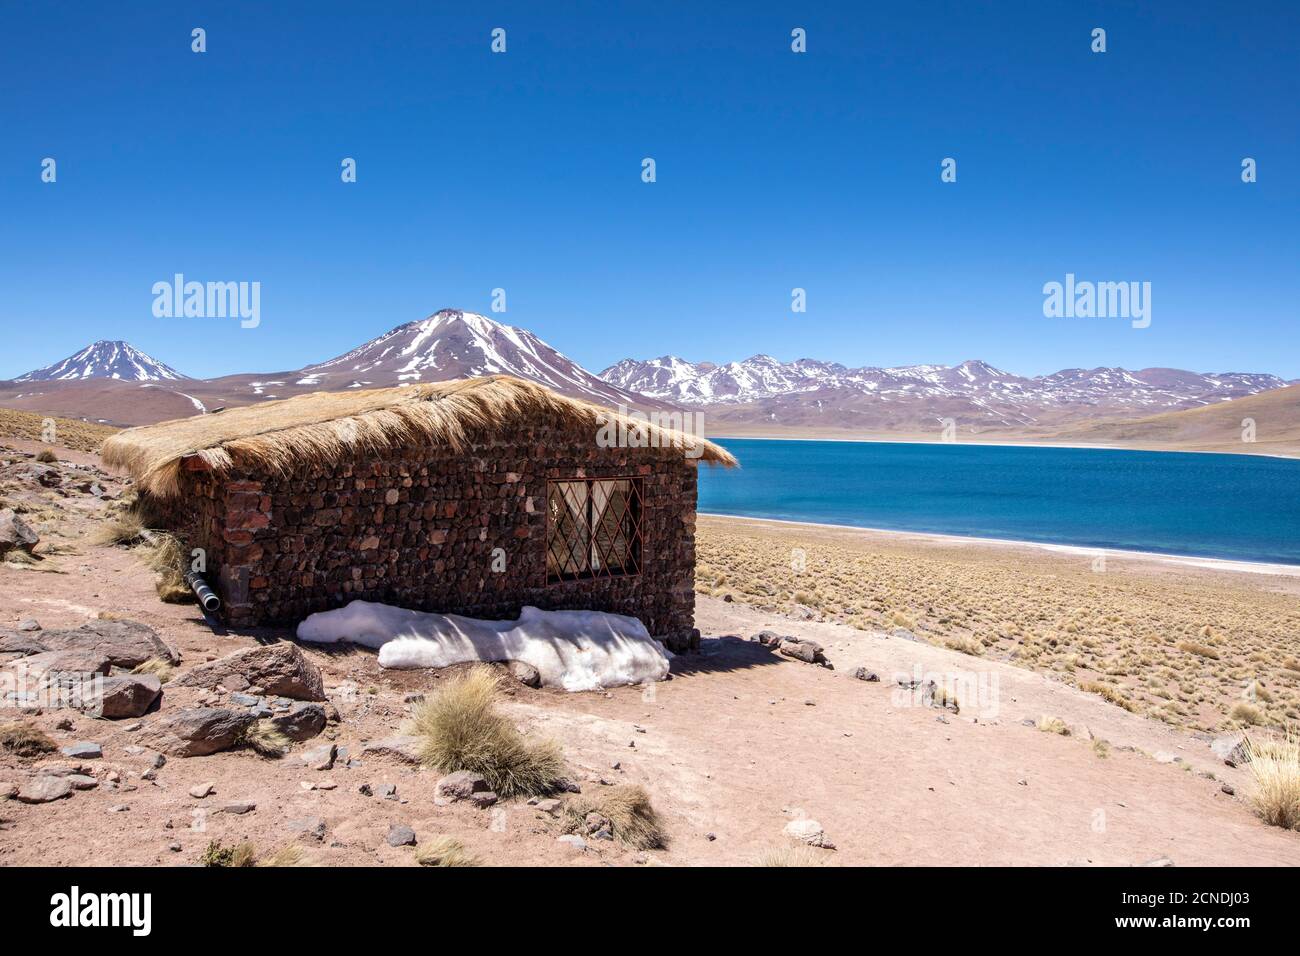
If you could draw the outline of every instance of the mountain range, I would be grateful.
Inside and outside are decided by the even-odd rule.
[[[952,366],[857,367],[805,358],[785,363],[765,354],[726,364],[693,363],[671,355],[646,360],[624,359],[595,375],[528,331],[470,312],[445,308],[421,320],[403,324],[336,357],[283,372],[234,374],[211,379],[192,379],[122,341],[99,341],[55,364],[0,383],[0,405],[117,424],[141,424],[314,391],[380,387],[504,372],[539,382],[562,393],[610,406],[702,410],[708,433],[715,435],[799,435],[829,437],[933,437],[949,419],[962,435],[1046,437],[1100,422],[1137,420],[1271,392],[1287,385],[1280,377],[1262,373],[1200,373],[1176,369],[1074,368],[1034,377],[1016,375],[975,359]]]

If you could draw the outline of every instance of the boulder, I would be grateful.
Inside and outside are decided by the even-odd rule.
[[[152,658],[159,658],[171,664],[179,663],[180,655],[162,640],[152,628],[145,624],[129,620],[93,620],[75,629],[39,631],[39,640],[47,649],[74,651],[104,655],[114,667],[130,669]]]
[[[539,688],[541,684],[541,675],[535,666],[522,661],[510,661],[506,664],[510,674],[523,685],[533,688]]]
[[[412,736],[397,736],[370,742],[364,745],[361,752],[362,756],[371,756],[392,757],[401,761],[417,765],[421,762],[420,753],[420,739]]]
[[[102,757],[102,748],[99,743],[87,741],[79,741],[61,748],[61,753],[65,756],[76,759],[97,759]]]
[[[0,558],[12,551],[20,551],[30,554],[35,545],[39,543],[39,537],[13,509],[2,509],[0,513]]]
[[[229,749],[239,744],[246,729],[255,719],[251,713],[224,708],[199,707],[183,709],[164,716],[141,731],[139,739],[168,755],[185,757],[202,756]]]
[[[1250,750],[1245,737],[1239,734],[1228,734],[1216,738],[1210,742],[1210,747],[1213,753],[1225,762],[1226,766],[1235,767],[1242,766],[1250,762],[1251,758]]]
[[[127,674],[103,678],[102,694],[88,701],[86,709],[99,711],[99,716],[111,719],[140,717],[145,714],[162,693],[162,685],[159,677],[149,674]]]
[[[335,744],[331,743],[303,752],[300,756],[304,764],[310,769],[321,771],[332,769],[337,756],[337,748]]]
[[[796,819],[786,825],[785,830],[786,835],[798,841],[811,846],[833,849],[834,845],[827,840],[823,828],[817,821],[810,819]]]
[[[808,663],[825,663],[826,659],[821,645],[812,641],[790,638],[783,638],[777,647],[778,651],[783,655]]]
[[[258,693],[307,701],[324,701],[326,697],[319,669],[310,663],[296,645],[285,641],[240,651],[218,660],[196,666],[173,681],[176,686],[214,688],[219,684],[230,690],[243,691],[251,687],[259,688]]]
[[[406,825],[396,824],[391,826],[387,838],[388,845],[395,847],[416,845],[416,835],[412,828]]]
[[[37,776],[28,781],[20,787],[15,798],[22,802],[32,804],[46,803],[70,796],[74,788],[67,777],[59,776]]]
[[[305,842],[323,842],[327,831],[327,827],[323,819],[319,817],[311,817],[303,819],[291,820],[287,824],[290,831],[300,836]]]
[[[300,702],[293,705],[289,711],[269,718],[272,725],[292,741],[299,742],[308,740],[320,734],[326,726],[326,715],[324,707],[317,703]]]
[[[435,805],[444,806],[463,800],[470,799],[477,793],[490,793],[491,789],[483,776],[468,771],[458,771],[440,778],[434,786]]]

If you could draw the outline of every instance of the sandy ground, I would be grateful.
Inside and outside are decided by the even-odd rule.
[[[406,696],[435,689],[443,676],[423,671],[382,672],[370,650],[304,651],[320,667],[341,722],[279,761],[240,751],[195,758],[172,758],[148,781],[143,758],[129,756],[133,722],[74,717],[71,731],[55,727],[66,711],[48,711],[31,719],[63,745],[80,739],[101,742],[105,756],[89,763],[101,786],[46,805],[0,802],[0,864],[193,865],[211,840],[252,843],[264,852],[297,841],[321,865],[413,865],[412,849],[387,846],[388,826],[408,823],[422,841],[441,834],[457,837],[486,863],[511,865],[742,865],[787,842],[782,828],[805,815],[820,822],[838,849],[817,851],[826,864],[1127,864],[1167,858],[1180,865],[1300,864],[1300,834],[1266,827],[1248,809],[1248,774],[1226,767],[1192,734],[1122,710],[1046,675],[871,630],[790,618],[702,595],[696,619],[706,636],[701,654],[676,658],[670,681],[576,695],[511,685],[503,706],[527,731],[556,738],[585,793],[599,793],[603,781],[641,783],[650,792],[670,838],[668,849],[641,853],[600,841],[579,852],[556,842],[556,823],[520,801],[484,810],[433,805],[436,772],[361,753],[363,743],[397,733],[407,712]],[[127,550],[92,546],[83,539],[98,505],[75,498],[76,508],[42,524],[46,540],[63,545],[37,567],[0,564],[0,628],[34,616],[46,628],[74,626],[106,611],[150,624],[183,654],[181,670],[285,633],[217,634],[191,606],[161,604],[148,573]],[[765,627],[821,642],[835,670],[780,657],[747,638]],[[898,688],[896,677],[951,680],[963,705],[959,714],[929,708]],[[307,770],[297,753],[329,739],[348,752],[330,771]],[[1021,724],[1046,714],[1059,717],[1074,729],[1067,738]],[[23,779],[31,762],[0,755],[0,781]],[[163,710],[200,702],[202,691],[165,689]],[[293,822],[314,818],[326,824],[321,842],[297,836]],[[359,787],[396,784],[398,801],[363,795]],[[228,801],[253,800],[257,809],[242,815],[215,811]],[[878,672],[881,681],[868,684],[851,676],[859,664]],[[212,797],[193,799],[188,788],[207,781],[216,785]],[[1101,758],[1089,739],[1108,740],[1109,754]],[[110,769],[121,774],[123,787],[107,786]]]

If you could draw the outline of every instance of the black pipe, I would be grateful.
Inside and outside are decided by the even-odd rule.
[[[211,589],[198,572],[191,570],[184,573],[184,580],[194,593],[204,611],[209,612],[216,612],[221,606],[221,601],[217,594]]]

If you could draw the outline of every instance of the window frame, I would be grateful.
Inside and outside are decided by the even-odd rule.
[[[635,577],[642,573],[644,553],[644,476],[620,474],[606,477],[589,477],[547,478],[546,521],[544,542],[547,585],[579,581]],[[585,513],[583,519],[585,530],[585,543],[583,550],[587,564],[584,570],[572,572],[559,572],[552,568],[552,536],[556,529],[551,510],[553,488],[567,484],[582,484],[585,488]],[[632,524],[628,554],[629,560],[614,570],[604,560],[605,556],[597,544],[597,527],[593,526],[592,513],[594,502],[593,486],[606,482],[627,482],[631,493],[622,515],[631,515]],[[591,567],[593,553],[601,555],[601,566],[598,570]],[[568,500],[564,492],[559,491],[562,502]],[[623,519],[620,515],[620,527]]]

